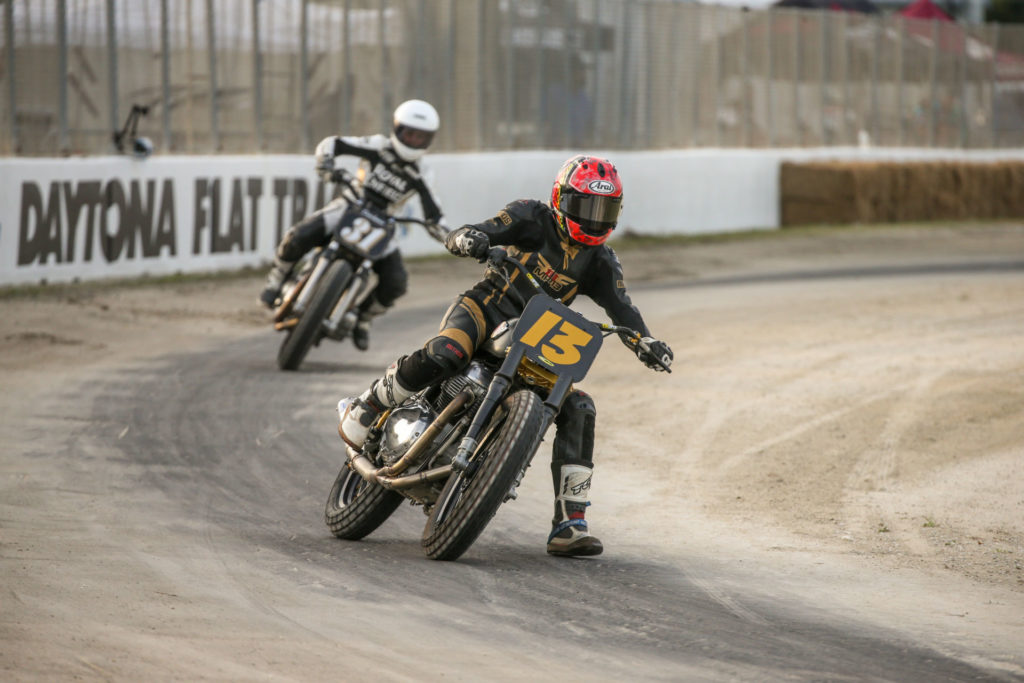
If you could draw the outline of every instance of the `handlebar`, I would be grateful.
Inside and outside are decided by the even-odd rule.
[[[355,176],[351,172],[344,168],[335,168],[329,171],[328,177],[329,181],[338,184],[344,185],[352,194],[354,199],[360,197],[360,194]],[[394,223],[413,223],[425,226],[437,225],[435,223],[428,220],[415,217],[400,217],[388,216],[387,221]]]
[[[343,184],[354,190],[355,177],[347,169],[341,168],[334,168],[329,171],[328,179],[332,182],[338,184]]]
[[[517,260],[508,257],[506,250],[501,247],[489,247],[486,257],[480,260],[491,266],[491,270],[503,278],[508,286],[506,291],[519,298],[520,305],[525,307],[526,302],[512,284],[508,277],[500,266],[505,263],[513,265],[537,291],[543,293],[543,289],[529,271],[526,266]],[[626,337],[636,350],[649,352],[650,348],[643,340],[642,334],[630,328],[606,323],[597,323],[605,337],[615,334]],[[671,367],[665,364],[662,359],[652,355],[652,356],[661,368],[667,372],[671,373]]]

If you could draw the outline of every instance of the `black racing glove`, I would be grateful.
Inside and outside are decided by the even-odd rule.
[[[479,260],[486,258],[490,246],[488,237],[484,233],[467,227],[463,227],[448,234],[445,241],[446,246],[452,254],[475,258]]]
[[[674,357],[673,353],[669,346],[663,342],[650,337],[642,337],[637,344],[635,350],[638,357],[646,366],[657,371],[664,371],[670,368]]]

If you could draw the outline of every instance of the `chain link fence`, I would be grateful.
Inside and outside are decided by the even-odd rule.
[[[307,153],[324,135],[386,132],[394,106],[412,96],[433,102],[443,120],[433,151],[533,149],[655,149],[692,147],[891,146],[991,148],[1024,146],[1024,26],[970,25],[878,15],[780,9],[757,10],[660,0],[2,0],[0,64],[0,155],[108,154],[115,151],[113,139],[134,109],[141,114],[138,131],[164,153]]]

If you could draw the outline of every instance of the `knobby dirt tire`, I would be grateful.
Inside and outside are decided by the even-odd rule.
[[[325,522],[335,537],[348,540],[359,540],[377,529],[397,508],[404,499],[401,494],[384,488],[378,484],[368,482],[346,465],[342,469],[335,480],[326,504],[325,513]]]
[[[318,339],[322,322],[330,313],[344,292],[352,277],[352,265],[343,260],[336,260],[327,269],[320,281],[317,290],[313,293],[308,307],[302,314],[297,324],[287,332],[278,353],[278,365],[281,370],[297,370],[310,349]]]
[[[513,485],[520,471],[526,467],[542,440],[545,424],[545,411],[540,398],[533,391],[521,390],[503,400],[502,409],[489,426],[474,459],[483,459],[471,479],[467,480],[463,472],[450,477],[432,510],[423,533],[422,546],[427,557],[434,560],[448,561],[457,559],[471,546],[495,514]]]

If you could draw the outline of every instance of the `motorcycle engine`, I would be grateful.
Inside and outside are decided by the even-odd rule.
[[[384,427],[379,454],[384,464],[391,465],[398,461],[408,450],[424,431],[436,418],[436,414],[428,405],[417,402],[393,410]]]
[[[438,410],[442,410],[455,396],[465,389],[470,389],[476,397],[470,405],[471,410],[477,402],[485,394],[495,372],[478,360],[474,360],[463,372],[450,378],[442,385],[440,394],[434,403]]]

